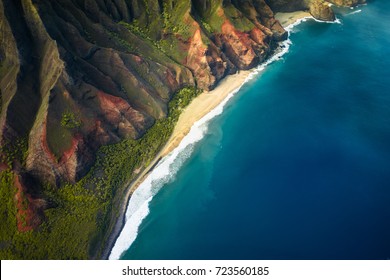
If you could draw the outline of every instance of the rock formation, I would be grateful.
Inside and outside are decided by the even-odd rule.
[[[331,21],[335,20],[335,16],[332,9],[331,8],[328,3],[322,0],[315,0],[310,2],[309,7],[309,11],[316,19],[326,21]]]

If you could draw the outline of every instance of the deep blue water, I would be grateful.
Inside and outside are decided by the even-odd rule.
[[[150,214],[143,220],[136,240],[123,256],[125,259],[390,259],[390,1],[378,0],[354,10],[340,9],[338,16],[343,24],[331,24],[308,21],[296,27],[290,37],[293,44],[282,60],[273,63],[255,79],[246,84],[226,106],[224,112],[210,123],[207,135],[196,146],[191,157],[187,160],[177,174],[175,180],[162,188],[150,203]],[[361,9],[361,13],[347,14]]]

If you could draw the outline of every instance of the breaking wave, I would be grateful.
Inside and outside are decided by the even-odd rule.
[[[354,11],[346,15],[347,16],[355,14],[362,12],[362,10],[357,10],[355,11]]]

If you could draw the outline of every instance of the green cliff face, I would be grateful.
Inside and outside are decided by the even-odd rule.
[[[212,90],[222,78],[241,69],[249,69],[260,63],[272,52],[275,42],[286,39],[287,33],[274,17],[274,11],[310,10],[315,17],[330,21],[334,16],[327,4],[320,0],[223,0],[217,1],[201,0],[159,1],[137,0],[0,0],[0,196],[3,202],[1,210],[0,255],[4,258],[98,258],[115,221],[118,207],[125,192],[124,184],[136,176],[135,170],[144,168],[167,140],[182,108],[201,90]],[[329,1],[339,5],[354,5],[363,1],[359,0]]]

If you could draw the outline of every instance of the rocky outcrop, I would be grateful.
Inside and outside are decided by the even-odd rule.
[[[334,4],[340,6],[354,6],[366,3],[366,0],[264,0],[271,8],[275,12],[290,12],[300,10],[305,10],[310,12],[313,17],[319,20],[326,21],[331,21],[335,20],[335,16],[330,4]]]
[[[243,0],[233,0],[232,2],[236,7],[240,7],[241,11],[259,28],[266,34],[273,36],[276,41],[280,41],[286,39],[288,34],[277,20],[275,20],[273,11],[271,9],[264,0],[255,0],[251,1]]]
[[[319,20],[326,21],[333,21],[335,20],[335,16],[333,11],[327,2],[320,0],[314,0],[310,2],[309,7],[309,11],[311,15],[315,18]]]

